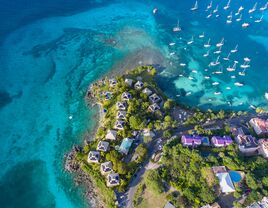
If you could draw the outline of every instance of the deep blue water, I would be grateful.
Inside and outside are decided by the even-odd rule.
[[[209,1],[201,1],[199,10],[193,13],[189,9],[195,1],[170,0],[148,1],[125,1],[51,0],[47,1],[35,0],[0,0],[0,48],[0,75],[1,79],[0,86],[0,189],[0,207],[88,207],[82,195],[83,188],[74,187],[72,176],[63,172],[63,155],[75,144],[82,142],[86,132],[91,130],[96,123],[95,109],[88,109],[83,99],[89,84],[113,69],[129,68],[141,64],[156,64],[159,70],[158,80],[161,87],[173,98],[190,105],[197,105],[203,108],[246,109],[251,105],[266,107],[268,103],[263,94],[268,91],[267,52],[268,48],[267,29],[267,14],[264,12],[264,20],[260,23],[253,22],[262,14],[258,12],[253,13],[251,18],[246,11],[254,5],[253,0],[233,1],[228,12],[221,9],[226,2],[215,0],[213,5],[219,4],[219,18],[214,14],[209,20],[205,17],[210,13],[204,11]],[[207,65],[217,57],[213,53],[216,49],[215,44],[225,37],[221,58],[226,56],[231,49],[238,43],[238,53],[231,55],[229,63],[221,60],[221,64],[214,68]],[[245,71],[246,76],[239,76],[244,57],[251,57],[250,68]],[[242,2],[245,8],[242,22],[237,23],[235,13]],[[202,46],[211,38],[211,55],[205,59],[202,55],[208,51]],[[232,64],[234,60],[240,61],[235,72],[227,72],[225,68]],[[226,25],[226,16],[233,10],[233,24]],[[172,29],[179,19],[182,32],[174,33]],[[244,30],[241,26],[243,20],[251,23],[250,27]],[[186,44],[194,35],[194,43],[190,45]],[[235,82],[244,83],[243,87],[234,86]],[[152,11],[154,7],[158,8],[157,14],[153,15]],[[221,74],[212,73],[220,70],[219,66],[223,67]],[[203,39],[198,37],[203,31],[206,35]],[[211,84],[219,81],[217,87]],[[211,76],[208,81],[204,76]],[[185,68],[179,65],[185,63]],[[176,43],[172,47],[169,43]],[[215,95],[215,91],[222,94]],[[236,79],[230,79],[235,75]]]

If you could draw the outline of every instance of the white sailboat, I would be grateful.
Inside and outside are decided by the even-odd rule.
[[[242,28],[246,28],[250,26],[250,24],[245,22],[245,23],[242,24]]]
[[[228,66],[230,67],[227,67],[227,71],[232,72],[236,70],[236,66],[238,62],[236,61],[234,61],[234,63],[232,67]]]
[[[249,62],[245,61],[242,65],[239,66],[244,69],[245,69],[250,67]]]
[[[266,2],[266,4],[258,10],[262,11],[266,10],[268,6],[268,2]]]
[[[229,17],[226,21],[227,24],[231,24],[232,22],[232,17],[233,16]]]
[[[206,48],[209,48],[211,46],[210,43],[210,38],[209,38],[207,43],[204,44],[205,49]]]
[[[212,16],[212,12],[211,10],[210,14],[208,14],[206,18],[208,19]]]
[[[213,2],[211,0],[210,3],[207,7],[207,11],[212,8],[212,6]]]
[[[210,77],[208,76],[203,77],[206,79],[210,79]]]
[[[223,70],[222,65],[219,70],[214,72],[214,74],[223,74]]]
[[[198,36],[200,37],[198,38],[204,38],[205,37],[205,33],[204,32]]]
[[[219,55],[216,60],[217,61],[211,62],[210,62],[209,66],[216,66],[220,64],[219,60],[220,58],[220,57]]]
[[[177,25],[173,28],[173,32],[177,32],[181,31],[181,27],[180,26],[179,21],[178,19]]]
[[[246,57],[244,59],[245,62],[250,62],[252,60],[250,58]]]
[[[153,14],[156,14],[158,10],[159,9],[155,8],[153,10]]]
[[[265,97],[268,101],[268,92],[265,93]]]
[[[249,15],[250,14],[256,11],[256,9],[258,2],[256,2],[253,7],[253,8],[248,11]]]
[[[215,9],[214,8],[213,13],[217,13],[218,11],[218,6],[219,8],[218,4]]]
[[[238,50],[238,45],[236,45],[235,48],[230,51],[232,53],[236,53]]]
[[[186,43],[189,45],[191,45],[194,41],[194,37],[192,36],[191,40]]]
[[[203,54],[203,57],[208,57],[210,52],[208,50],[207,53]]]
[[[228,90],[231,90],[231,87],[227,87],[224,89]]]
[[[226,6],[224,6],[224,10],[228,10],[230,7],[231,0],[229,0]]]
[[[224,44],[224,38],[222,38],[220,42],[216,44],[216,47],[222,47]]]
[[[230,58],[231,52],[228,52],[230,53],[226,56],[228,57],[224,57],[223,60],[227,61],[231,60],[228,58]]]
[[[255,23],[259,23],[262,22],[263,18],[263,13],[261,17],[260,18],[260,19],[255,20]]]
[[[240,14],[240,16],[235,20],[238,22],[240,22],[242,19],[242,14]]]
[[[180,63],[180,66],[185,67],[187,65],[184,63]]]
[[[244,84],[239,82],[235,82],[234,85],[240,87],[244,86]]]
[[[194,11],[198,9],[198,1],[196,1],[194,7],[193,7],[189,10]]]
[[[229,15],[228,14],[227,18],[232,18],[233,15],[232,10]]]
[[[219,85],[221,83],[217,82],[213,82],[212,85],[215,86]]]
[[[214,92],[215,95],[220,95],[222,93],[220,92]]]
[[[222,46],[220,46],[218,50],[213,53],[215,54],[219,54],[223,51],[221,51]]]
[[[245,76],[246,74],[245,73],[245,69],[241,72],[239,72],[240,77],[241,76]]]
[[[174,42],[172,42],[168,44],[170,45],[168,46],[173,46],[177,43]]]

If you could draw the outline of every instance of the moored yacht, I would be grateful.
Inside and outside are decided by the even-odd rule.
[[[206,52],[208,53],[203,54],[203,57],[208,57],[209,55],[209,51]]]
[[[244,84],[239,82],[235,82],[234,85],[240,87],[244,86]]]
[[[179,24],[179,19],[176,26],[176,27],[173,28],[173,32],[177,32],[181,31],[181,28]]]
[[[220,95],[222,93],[220,92],[214,92],[214,95]]]
[[[245,22],[245,23],[242,24],[242,28],[246,28],[250,26],[250,24]]]
[[[224,45],[224,38],[222,38],[220,42],[216,44],[216,47],[220,47]]]
[[[210,3],[207,7],[207,11],[212,8],[212,3],[214,2],[210,1]]]
[[[204,44],[205,49],[206,48],[209,48],[211,46],[210,43],[210,38],[209,38],[207,43]]]
[[[235,48],[230,51],[232,53],[236,53],[238,50],[238,45],[236,45]]]
[[[221,51],[222,46],[220,46],[218,50],[213,53],[215,54],[219,54],[223,51]]]
[[[258,10],[262,11],[266,10],[268,6],[268,2],[266,2],[266,4]]]
[[[213,82],[212,85],[215,86],[219,85],[221,83],[217,82]]]
[[[169,46],[174,46],[175,44],[175,42],[171,42],[170,44],[169,42]]]
[[[234,61],[234,63],[232,67],[228,66],[230,67],[227,67],[227,71],[232,72],[236,70],[236,66],[238,62],[236,61]]]
[[[200,37],[198,38],[204,38],[205,37],[205,33],[204,32],[198,36]]]
[[[231,52],[228,52],[230,53],[226,56],[228,57],[224,57],[223,60],[227,61],[231,60],[228,58],[230,58]]]
[[[193,7],[189,10],[194,11],[198,9],[198,1],[196,1],[194,7]]]
[[[240,14],[240,16],[235,20],[238,22],[240,22],[242,19],[242,14]]]
[[[194,37],[192,36],[191,40],[186,43],[189,45],[191,45],[194,41]]]
[[[158,10],[159,9],[155,8],[153,10],[153,14],[156,14]]]
[[[217,61],[211,62],[210,62],[209,66],[216,66],[220,64],[219,60],[220,56],[218,56],[216,60]]]
[[[228,2],[226,6],[224,6],[224,10],[226,10],[230,8],[230,6],[231,0],[228,0]]]
[[[254,21],[255,23],[259,23],[262,22],[263,18],[263,13],[261,17],[259,17],[261,18]]]
[[[214,8],[213,13],[217,13],[218,11],[218,6],[219,8],[218,4],[215,9]]]
[[[265,93],[265,97],[268,101],[268,92]]]
[[[258,2],[256,2],[253,7],[253,8],[248,11],[249,15],[250,14],[256,11],[256,9]]]

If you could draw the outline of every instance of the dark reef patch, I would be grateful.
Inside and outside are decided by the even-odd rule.
[[[13,99],[12,98],[8,92],[4,91],[0,91],[0,109],[12,102]]]

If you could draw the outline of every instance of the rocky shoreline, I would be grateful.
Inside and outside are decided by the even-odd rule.
[[[71,151],[67,154],[65,156],[65,171],[67,171],[70,173],[74,174],[74,181],[76,186],[78,186],[83,185],[86,189],[84,196],[89,203],[91,207],[98,208],[104,208],[105,206],[98,194],[98,193],[94,187],[94,184],[89,175],[84,172],[80,167],[80,165],[75,158],[76,154],[80,152],[82,152],[82,147],[78,146],[74,146]]]

